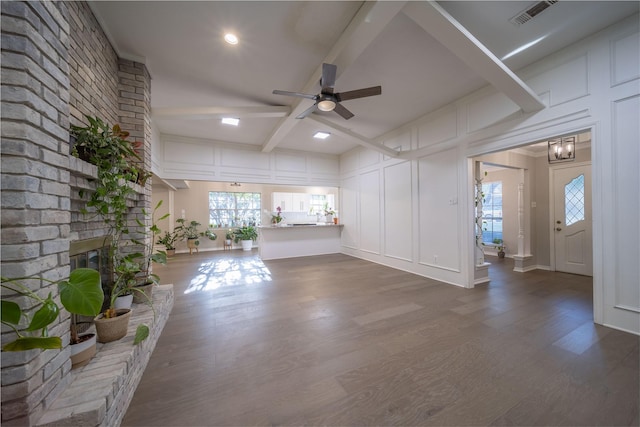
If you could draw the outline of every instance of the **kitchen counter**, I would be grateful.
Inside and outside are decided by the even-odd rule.
[[[340,253],[341,247],[341,233],[343,225],[327,224],[290,224],[283,226],[258,226],[258,248],[261,259],[266,260],[318,255],[336,253]]]

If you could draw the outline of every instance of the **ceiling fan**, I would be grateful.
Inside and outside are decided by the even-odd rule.
[[[315,95],[296,92],[278,90],[274,90],[273,94],[302,97],[315,100],[315,104],[296,117],[298,119],[304,118],[313,112],[317,109],[324,112],[334,111],[347,120],[355,115],[339,103],[343,101],[372,96],[381,94],[381,86],[377,86],[349,91],[340,93],[334,93],[334,89],[336,77],[337,66],[332,64],[323,63],[322,70],[322,75],[320,80],[321,90],[320,94]]]

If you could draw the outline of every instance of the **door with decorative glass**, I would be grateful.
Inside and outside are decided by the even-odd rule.
[[[585,164],[580,166],[564,167],[559,167],[552,169],[553,206],[553,235],[555,270],[564,272],[593,276],[591,194],[591,164]]]

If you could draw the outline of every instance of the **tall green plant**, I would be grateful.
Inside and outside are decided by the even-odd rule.
[[[96,187],[82,212],[87,214],[91,208],[103,221],[108,228],[107,236],[111,237],[109,248],[109,255],[112,265],[111,289],[109,289],[110,304],[104,315],[108,317],[115,317],[114,302],[116,297],[132,291],[136,281],[136,275],[142,271],[140,258],[145,256],[138,252],[125,254],[123,236],[129,235],[129,210],[128,201],[136,192],[128,182],[135,182],[141,173],[135,163],[141,161],[131,142],[127,140],[129,133],[122,130],[118,124],[111,127],[98,118],[86,116],[89,125],[85,127],[72,126],[71,133],[76,139],[72,154],[78,156],[82,154],[93,164],[97,166],[97,174]],[[145,328],[148,336],[148,326],[139,324],[138,332]],[[81,197],[85,195],[81,192]]]
[[[71,154],[85,157],[93,164],[97,166],[96,190],[91,194],[85,208],[80,209],[85,214],[94,213],[101,218],[108,229],[106,235],[111,237],[109,248],[109,256],[113,268],[111,280],[113,285],[110,292],[118,292],[129,280],[128,275],[131,271],[129,262],[131,257],[121,251],[123,236],[129,234],[128,221],[129,208],[127,200],[135,194],[135,190],[127,183],[135,180],[137,173],[134,161],[139,158],[131,142],[126,139],[130,134],[122,130],[117,124],[111,127],[99,118],[86,116],[88,123],[87,127],[71,126],[71,132],[76,141]],[[84,197],[84,192],[80,191],[80,196]]]
[[[136,217],[136,222],[141,229],[146,240],[142,241],[137,239],[132,239],[133,243],[144,247],[144,252],[142,259],[141,271],[144,275],[144,281],[147,282],[159,283],[159,277],[151,272],[152,263],[166,264],[167,260],[166,251],[160,251],[154,253],[154,241],[161,231],[156,222],[167,218],[171,215],[167,213],[156,220],[155,217],[159,208],[162,206],[163,201],[161,199],[156,205],[150,215],[151,224],[147,229],[146,224]],[[145,209],[141,209],[145,218],[149,215]]]

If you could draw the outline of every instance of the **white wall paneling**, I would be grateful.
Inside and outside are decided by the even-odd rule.
[[[492,91],[492,93],[472,101],[467,104],[467,132],[471,133],[490,126],[497,123],[514,114],[521,115],[518,105],[508,98],[506,95]]]
[[[316,153],[298,152],[291,150],[277,150],[267,153],[261,151],[260,147],[169,135],[161,135],[160,146],[162,161],[157,174],[165,179],[224,181],[237,181],[255,183],[306,185],[337,186],[339,182],[340,160],[338,156]]]
[[[360,250],[380,255],[381,237],[382,230],[381,223],[381,215],[382,211],[380,201],[380,174],[378,170],[374,170],[360,175],[360,183],[359,187],[360,201],[359,217],[360,231]]]
[[[449,150],[418,160],[419,186],[419,262],[428,266],[460,272],[460,257],[462,252],[460,246],[460,233],[458,209],[459,188],[458,183],[458,172],[456,167],[451,167],[456,164],[457,150]]]
[[[411,162],[402,162],[384,168],[384,225],[385,245],[384,252],[385,256],[412,262],[412,245],[413,241],[412,218],[412,195]]]
[[[612,87],[632,81],[640,78],[640,50],[637,45],[640,35],[637,31],[633,31],[629,34],[623,34],[618,38],[612,39],[611,54],[611,85]]]
[[[594,239],[594,318],[596,322],[640,334],[640,274],[639,267],[640,223],[638,219],[640,191],[638,118],[640,114],[640,67],[639,16],[635,15],[519,71],[518,75],[540,96],[547,107],[539,112],[524,114],[507,98],[491,87],[486,87],[426,116],[419,118],[382,138],[385,145],[393,148],[398,145],[395,140],[409,134],[413,151],[402,151],[399,157],[408,162],[398,163],[398,159],[387,159],[381,164],[370,164],[365,168],[358,161],[360,152],[354,151],[341,156],[342,183],[349,186],[349,198],[354,204],[359,197],[351,191],[361,191],[360,196],[371,198],[353,185],[354,176],[379,170],[383,177],[381,205],[384,211],[383,257],[357,249],[345,251],[350,254],[461,286],[473,286],[473,211],[472,207],[473,181],[467,159],[538,142],[551,137],[591,130],[595,149],[592,150]],[[535,213],[529,207],[534,195],[529,193],[527,180],[545,178],[524,172],[524,218]],[[533,233],[531,242],[548,244],[547,227],[528,228],[525,220],[524,234]],[[527,171],[543,169],[521,165]],[[539,206],[543,207],[549,202],[538,200]],[[458,206],[448,204],[457,198]],[[411,250],[418,250],[415,261]],[[527,240],[522,250],[527,254]]]
[[[417,148],[422,148],[431,146],[454,139],[457,135],[457,110],[456,106],[450,106],[438,112],[425,123],[421,123],[417,128]]]
[[[640,191],[640,172],[638,166],[640,162],[640,131],[638,125],[638,117],[640,117],[640,96],[637,95],[613,102],[612,145],[613,163],[612,167],[615,192],[613,194],[613,204],[606,217],[615,231],[607,239],[615,238],[619,246],[610,261],[613,268],[613,286],[605,288],[605,305],[614,305],[614,309],[610,314],[605,316],[605,323],[628,324],[625,329],[632,329],[637,326],[637,315],[640,311],[640,245],[640,205],[638,195]]]
[[[359,235],[361,227],[358,221],[358,211],[359,185],[357,177],[352,177],[342,181],[342,185],[340,190],[341,206],[340,216],[339,220],[345,226],[342,235],[342,246],[347,248],[358,249],[359,241]]]
[[[306,156],[302,155],[296,155],[280,153],[275,153],[275,166],[276,170],[286,172],[293,172],[306,173],[307,171]]]

